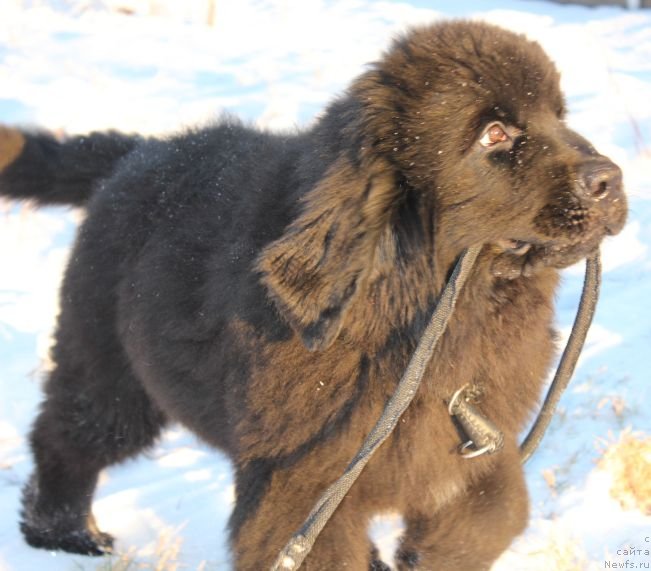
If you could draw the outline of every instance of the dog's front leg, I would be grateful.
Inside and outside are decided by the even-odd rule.
[[[398,570],[403,571],[413,570],[426,571],[488,571],[495,560],[525,528],[528,516],[528,499],[518,452],[513,445],[499,452],[500,457],[495,469],[449,503],[433,512],[427,513],[424,506],[414,502],[406,518],[407,528],[398,555]]]
[[[269,569],[288,540],[297,531],[327,485],[338,477],[345,464],[332,461],[332,452],[327,445],[312,451],[289,468],[272,469],[267,461],[257,460],[249,463],[237,472],[236,504],[230,523],[234,568],[240,571],[257,571]],[[342,502],[319,536],[310,553],[301,567],[301,571],[368,571],[371,567],[372,550],[367,532],[369,519],[369,513],[365,502],[355,494],[354,489]]]

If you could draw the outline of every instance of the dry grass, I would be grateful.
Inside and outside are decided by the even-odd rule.
[[[556,497],[571,485],[571,476],[573,467],[575,466],[580,456],[578,452],[574,452],[569,457],[565,458],[563,464],[551,466],[542,470],[541,474],[549,489],[552,497]]]
[[[548,468],[542,470],[542,476],[549,488],[553,497],[557,496],[557,480],[555,468]]]
[[[602,444],[603,456],[599,462],[599,466],[609,472],[612,478],[611,494],[620,504],[624,509],[638,509],[646,515],[651,515],[651,437],[625,429],[616,442],[606,442]]]
[[[155,548],[154,553],[150,556],[139,555],[134,547],[125,552],[112,555],[96,567],[96,571],[209,571],[206,562],[202,562],[193,570],[187,565],[179,561],[182,539],[171,532],[163,532]]]
[[[622,397],[618,396],[607,396],[602,398],[597,405],[597,410],[601,410],[608,405],[609,405],[617,419],[622,419],[627,408],[626,403]]]
[[[535,559],[540,564],[540,568],[557,571],[584,571],[588,566],[588,561],[582,547],[576,539],[562,536],[557,533],[552,533],[548,539],[546,544],[539,550],[529,552],[528,556]]]

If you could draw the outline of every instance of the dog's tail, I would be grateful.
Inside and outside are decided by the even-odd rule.
[[[0,196],[16,199],[31,199],[42,205],[53,204],[84,205],[90,197],[97,181],[110,175],[119,160],[143,140],[139,136],[121,134],[116,132],[92,133],[86,136],[76,136],[61,140],[46,132],[32,132],[0,126]]]

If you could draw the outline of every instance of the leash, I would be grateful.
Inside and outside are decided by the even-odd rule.
[[[598,252],[586,260],[586,270],[580,303],[572,328],[571,333],[544,401],[534,423],[520,446],[521,463],[525,465],[539,445],[552,419],[561,396],[569,383],[582,349],[586,336],[594,315],[600,287],[601,265]],[[500,430],[477,409],[471,404],[475,396],[471,388],[466,385],[455,392],[448,405],[449,414],[455,418],[467,437],[467,441],[461,445],[459,452],[466,460],[486,453],[491,454],[501,449],[503,444],[503,436]]]
[[[298,569],[312,547],[317,537],[333,513],[345,496],[375,451],[391,433],[401,416],[413,399],[434,349],[447,324],[461,289],[469,274],[482,246],[475,246],[464,251],[441,295],[433,314],[403,375],[394,393],[387,403],[380,418],[365,440],[359,451],[344,471],[343,475],[325,491],[301,527],[282,550],[272,567],[272,571],[291,570]]]
[[[464,251],[442,293],[431,318],[394,393],[387,403],[381,416],[340,478],[324,492],[300,528],[283,548],[272,566],[270,571],[297,570],[309,553],[320,533],[378,447],[386,440],[413,399],[438,341],[445,330],[461,290],[474,264],[482,246],[472,246]],[[600,262],[597,254],[586,262],[586,274],[581,301],[573,329],[544,403],[536,421],[520,448],[523,463],[527,461],[540,442],[551,419],[561,394],[566,387],[574,369],[594,313],[599,290],[600,276]],[[465,386],[454,394],[448,405],[449,411],[460,423],[470,438],[459,450],[464,458],[473,458],[485,453],[494,453],[501,448],[503,441],[502,433],[472,406],[470,396],[464,394]]]
[[[520,447],[521,463],[523,464],[527,462],[540,443],[550,423],[561,396],[570,380],[577,362],[594,315],[599,294],[601,281],[601,264],[599,251],[586,260],[586,270],[579,308],[575,318],[570,336],[547,394],[544,403],[539,412],[535,422]]]

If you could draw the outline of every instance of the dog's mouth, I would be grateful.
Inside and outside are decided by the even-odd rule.
[[[507,239],[503,240],[498,240],[496,244],[500,248],[512,255],[519,256],[526,254],[532,247],[534,245],[532,243],[521,240],[511,239]]]
[[[619,234],[625,223],[627,210],[625,197],[621,195],[611,200],[610,205],[587,208],[577,206],[564,208],[552,205],[543,209],[537,217],[531,231],[530,236],[518,236],[497,240],[493,243],[495,256],[492,262],[491,270],[494,276],[507,279],[514,279],[521,276],[529,277],[544,267],[563,269],[594,254],[605,237]]]
[[[496,246],[506,254],[512,256],[519,257],[524,256],[529,253],[530,256],[544,256],[548,258],[552,256],[556,258],[562,256],[573,257],[573,253],[580,249],[587,254],[596,249],[597,246],[590,245],[591,240],[580,243],[569,242],[565,243],[554,241],[545,242],[539,241],[528,241],[516,239],[505,239],[496,241]],[[573,262],[568,262],[568,265]]]
[[[491,272],[496,277],[507,279],[514,279],[521,276],[529,277],[542,268],[549,267],[560,269],[567,267],[591,255],[598,249],[602,236],[576,242],[572,241],[565,242],[559,241],[529,241],[517,239],[507,239],[495,241],[498,251],[491,265]]]

